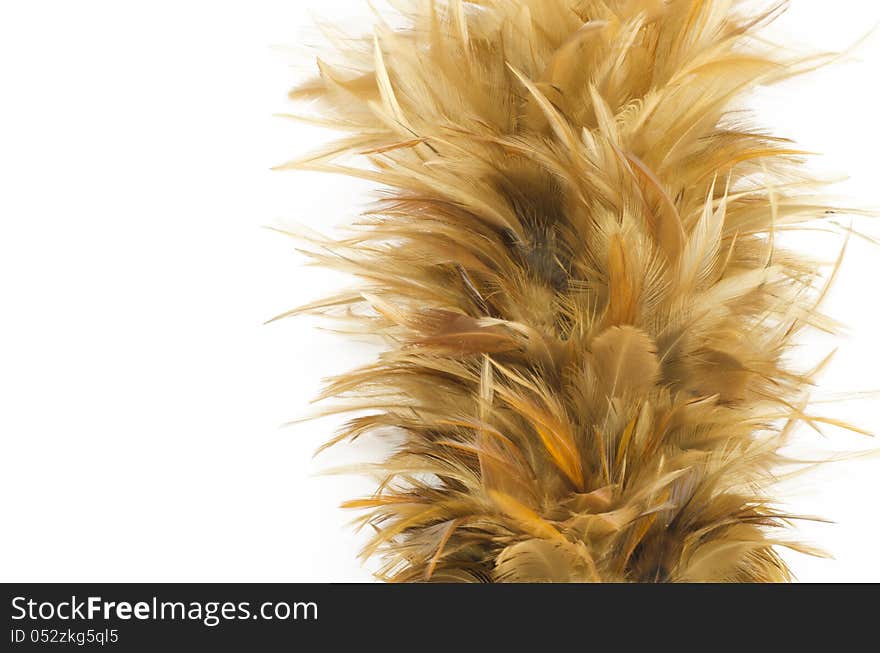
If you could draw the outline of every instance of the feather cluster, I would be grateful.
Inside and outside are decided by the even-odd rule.
[[[393,452],[373,470],[380,477],[376,493],[348,503],[375,532],[364,553],[382,557],[381,578],[391,581],[564,582],[776,582],[790,579],[779,546],[813,553],[787,534],[792,518],[773,502],[771,488],[784,459],[782,451],[797,424],[822,421],[808,412],[808,391],[819,368],[796,370],[788,353],[805,327],[833,332],[836,324],[818,310],[829,283],[815,262],[778,246],[776,234],[825,219],[830,210],[815,196],[817,184],[804,172],[802,151],[749,125],[735,104],[748,89],[806,72],[824,62],[822,56],[791,61],[755,34],[780,8],[759,12],[733,0],[396,0],[404,27],[379,22],[370,38],[337,38],[336,64],[318,60],[320,74],[290,94],[320,109],[312,121],[346,133],[324,150],[282,167],[352,175],[381,185],[384,194],[342,240],[311,236],[313,259],[359,278],[357,288],[300,309],[340,317],[353,330],[380,336],[388,346],[376,362],[330,381],[324,396],[343,400],[333,410],[354,412],[334,442],[372,433],[393,441]]]

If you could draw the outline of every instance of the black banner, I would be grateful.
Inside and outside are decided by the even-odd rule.
[[[698,586],[694,585],[497,585],[472,586],[428,585],[224,584],[5,584],[6,644],[0,651],[60,651],[69,650],[138,651],[216,650],[266,651],[321,650],[338,650],[337,646],[360,642],[367,650],[436,647],[465,651],[508,645],[519,651],[527,642],[544,643],[545,647],[569,644],[588,649],[598,636],[619,638],[628,648],[635,640],[673,643],[681,640],[713,642],[696,633],[714,632],[714,643],[728,642],[740,635],[789,643],[795,633],[837,632],[849,639],[859,628],[872,628],[876,618],[880,587],[871,585]]]

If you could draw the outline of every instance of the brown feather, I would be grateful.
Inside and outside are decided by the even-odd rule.
[[[395,31],[383,24],[362,41],[340,43],[334,67],[319,59],[317,76],[290,94],[317,107],[320,115],[299,117],[349,134],[329,147],[280,167],[348,174],[383,186],[383,198],[339,241],[303,234],[312,261],[356,276],[361,287],[284,315],[310,311],[339,319],[346,330],[381,337],[387,348],[376,362],[333,379],[321,397],[338,399],[324,414],[358,410],[332,441],[393,434],[395,450],[369,471],[380,476],[375,495],[347,503],[376,532],[363,553],[383,558],[381,579],[405,582],[783,581],[790,575],[776,548],[818,553],[780,535],[792,517],[771,503],[773,473],[783,473],[781,449],[791,440],[795,425],[854,427],[809,411],[809,391],[820,368],[798,370],[789,354],[803,328],[834,331],[836,323],[818,311],[828,289],[812,260],[781,248],[776,235],[783,230],[835,227],[802,166],[803,151],[744,123],[730,108],[748,89],[811,70],[830,57],[788,61],[757,34],[777,12],[750,13],[733,0],[413,0],[398,4],[409,24]]]

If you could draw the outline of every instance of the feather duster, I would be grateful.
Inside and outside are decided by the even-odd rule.
[[[788,515],[772,500],[772,485],[785,458],[782,451],[797,424],[822,422],[808,411],[808,391],[819,369],[797,370],[788,353],[803,328],[834,332],[835,323],[818,311],[829,283],[815,262],[778,246],[776,234],[826,219],[831,211],[816,197],[817,185],[803,170],[804,151],[745,122],[736,103],[748,89],[810,71],[827,57],[790,60],[755,34],[781,7],[759,13],[734,0],[396,0],[406,24],[393,28],[380,21],[369,39],[337,39],[336,63],[318,60],[319,76],[297,87],[290,96],[320,109],[319,123],[346,133],[342,140],[282,168],[338,173],[375,182],[384,195],[343,240],[307,235],[315,261],[358,277],[359,287],[300,309],[339,317],[354,331],[381,336],[386,350],[374,363],[331,380],[323,396],[344,400],[328,411],[354,411],[333,443],[371,433],[392,441],[375,494],[347,502],[375,532],[363,554],[382,558],[381,579],[398,582],[780,582],[791,578],[778,547],[818,553],[790,538]]]

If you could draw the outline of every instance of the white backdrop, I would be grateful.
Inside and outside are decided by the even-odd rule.
[[[363,0],[191,1],[9,0],[0,4],[0,428],[1,581],[361,581],[372,577],[355,556],[361,542],[349,529],[337,503],[371,487],[361,479],[317,476],[319,470],[370,455],[361,444],[312,459],[312,451],[333,432],[333,419],[280,429],[282,422],[303,416],[323,377],[371,359],[372,348],[319,330],[309,318],[262,326],[263,320],[339,286],[340,278],[303,265],[288,239],[260,228],[296,220],[325,229],[350,221],[368,197],[366,184],[304,173],[269,172],[270,167],[321,143],[328,135],[271,116],[289,109],[284,94],[300,74],[288,64],[304,58],[286,47],[312,43],[312,15],[345,22],[370,14]],[[876,115],[880,50],[876,36],[857,50],[857,60],[757,94],[751,103],[763,123],[823,156],[814,163],[816,170],[852,175],[838,190],[858,205],[879,205],[876,156],[880,148]],[[880,459],[841,463],[785,489],[793,510],[836,519],[838,524],[802,526],[803,537],[832,551],[835,561],[789,556],[801,581],[880,581],[880,559],[877,555]],[[880,388],[876,289],[880,250],[855,239],[827,309],[851,328],[818,396]],[[798,0],[772,31],[785,42],[843,49],[880,21],[880,5],[862,0],[827,2]],[[880,403],[874,398],[826,409],[880,432]],[[801,435],[829,451],[877,445],[830,428],[824,441],[802,428]],[[834,259],[838,243],[824,236],[800,241]],[[804,350],[813,360],[830,342],[816,336]]]

